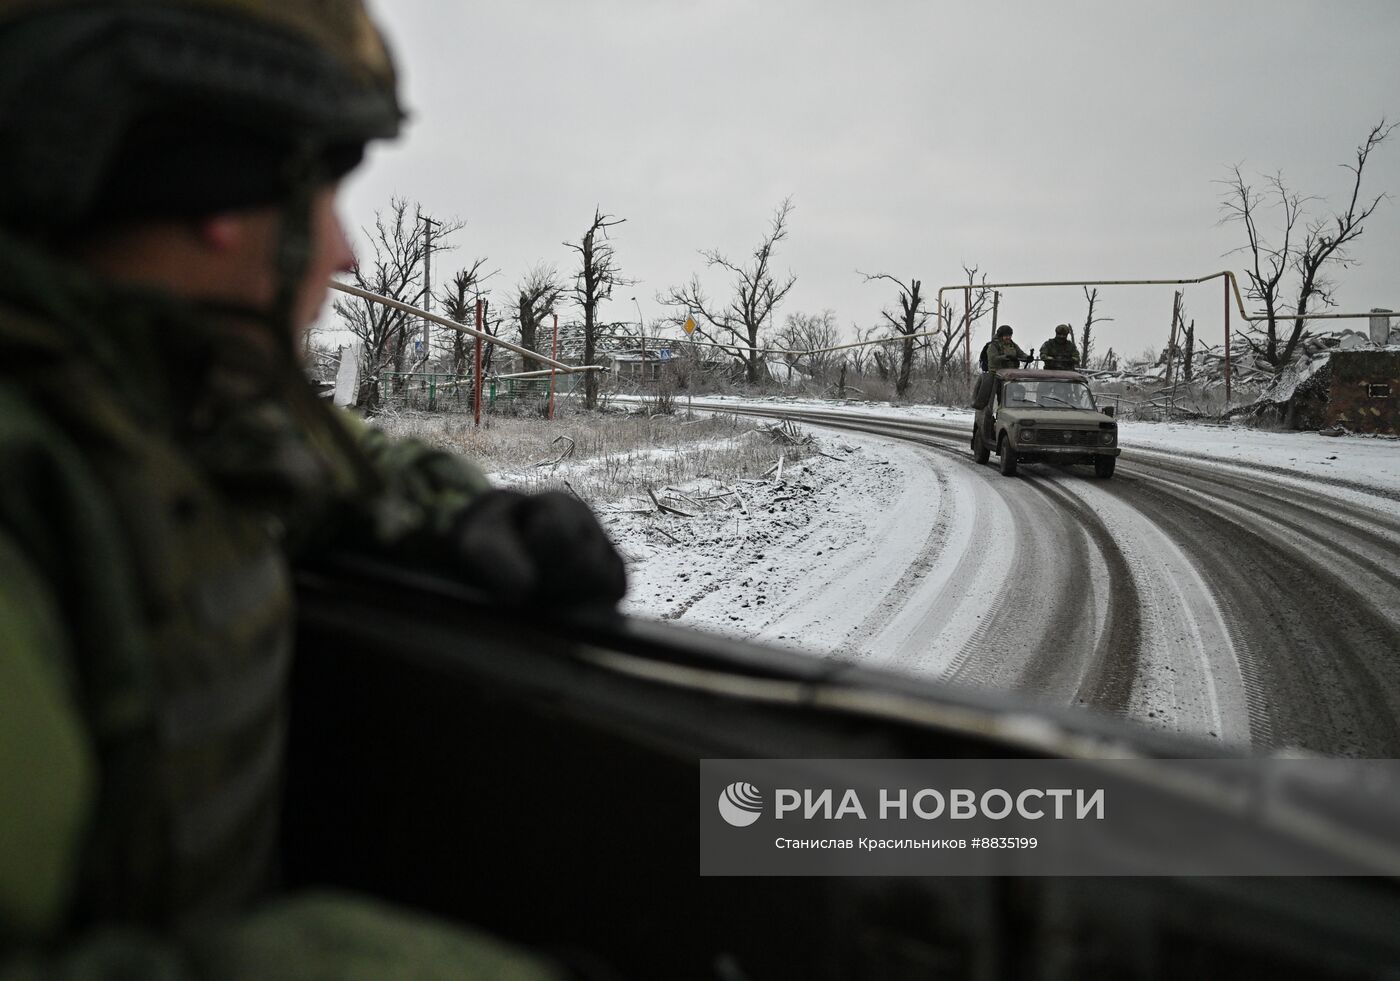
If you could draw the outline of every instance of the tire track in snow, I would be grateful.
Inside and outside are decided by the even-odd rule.
[[[1095,518],[1112,550],[1120,554],[1123,564],[1115,578],[1115,592],[1132,582],[1137,639],[1134,682],[1126,713],[1147,725],[1221,739],[1241,747],[1251,744],[1264,719],[1252,721],[1246,678],[1240,668],[1238,646],[1229,623],[1189,554],[1182,550],[1170,532],[1122,499],[1136,493],[1130,489],[1120,497],[1109,490],[1110,484],[1131,488],[1137,478],[1103,482],[1066,475],[1055,487],[1079,499],[1081,507]]]
[[[933,461],[936,499],[942,504],[940,519],[934,523],[920,550],[920,555],[888,589],[884,591],[875,607],[844,639],[835,652],[837,656],[853,660],[867,659],[873,645],[869,643],[870,638],[878,636],[905,607],[907,598],[936,570],[946,554],[950,527],[956,524],[946,517],[959,506],[950,493],[947,470],[937,466],[937,461]]]
[[[1084,676],[1075,696],[1081,704],[1094,705],[1119,714],[1126,714],[1138,675],[1138,661],[1142,639],[1139,589],[1126,555],[1098,515],[1084,501],[1059,488],[1054,482],[1032,477],[1027,483],[1057,506],[1066,515],[1073,515],[1104,561],[1108,582],[1114,585],[1097,642],[1079,648],[1091,651]]]
[[[1132,506],[1171,531],[1206,579],[1230,622],[1250,696],[1250,720],[1266,717],[1270,723],[1254,732],[1257,741],[1266,745],[1299,745],[1329,754],[1395,756],[1400,750],[1400,630],[1384,610],[1393,610],[1394,592],[1388,604],[1357,589],[1355,573],[1334,549],[1325,531],[1299,534],[1230,500],[1227,486],[1210,495],[1173,479],[1148,479],[1132,499]]]
[[[1077,498],[1081,540],[1089,541],[1088,561],[1116,567],[1094,660],[1111,645],[1113,594],[1130,581],[1136,587],[1140,635],[1128,715],[1168,728],[1207,731],[1233,743],[1301,747],[1343,755],[1400,755],[1400,591],[1395,560],[1400,534],[1391,494],[1354,481],[1316,478],[1273,467],[1253,468],[1196,454],[1125,450],[1116,480],[1098,481],[1058,468],[1031,465],[1022,472],[1030,480],[1006,480],[971,462],[966,425],[763,408],[751,414],[792,417],[813,424],[883,433],[941,450],[935,461],[959,460],[947,472],[948,499],[957,509],[957,525],[999,515],[1014,529],[1029,484],[1057,495],[1067,516]],[[1049,661],[1022,664],[984,660],[998,617],[975,617],[972,596],[1007,597],[1008,579],[1025,569],[1026,552],[1039,547],[1037,534],[1009,543],[995,532],[980,551],[951,531],[937,567],[948,572],[941,595],[920,588],[871,642],[891,640],[891,627],[921,622],[927,637],[940,615],[970,628],[959,637],[940,637],[920,653],[907,643],[888,664],[960,680],[989,677],[1012,678],[1043,686],[1071,668]],[[1060,522],[1047,538],[1065,551],[1076,548]],[[1035,590],[1035,603],[1054,602],[1064,591]],[[1105,530],[1096,538],[1085,513],[1092,515]],[[1104,692],[1105,702],[1122,702],[1122,690]],[[1124,577],[1115,552],[1131,571]]]

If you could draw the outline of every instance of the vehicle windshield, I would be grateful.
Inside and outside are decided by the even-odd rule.
[[[1040,381],[1021,381],[1006,383],[1003,395],[1003,405],[1010,407],[1031,406],[1053,408],[1065,408],[1095,410],[1095,405],[1088,385],[1082,382],[1062,380],[1044,380]]]

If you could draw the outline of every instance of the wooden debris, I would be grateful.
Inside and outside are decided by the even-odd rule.
[[[680,539],[670,533],[664,528],[654,524],[651,529],[657,531],[676,544],[684,544]]]
[[[784,420],[783,422],[764,427],[759,430],[776,442],[794,446],[809,445],[812,441],[812,437],[808,434],[802,432],[792,420]]]
[[[749,512],[746,501],[736,488],[732,488],[732,492],[743,515],[748,516]]]
[[[672,514],[677,516],[689,518],[695,516],[670,506],[663,504],[651,488],[647,488],[647,492],[660,512]]]
[[[688,504],[700,511],[706,510],[705,505],[673,488],[667,488],[672,491],[673,498]]]

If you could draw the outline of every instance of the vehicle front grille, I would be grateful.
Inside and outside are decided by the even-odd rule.
[[[1093,446],[1099,444],[1099,434],[1097,430],[1061,429],[1054,429],[1046,428],[1037,430],[1036,442],[1040,445],[1047,446]]]

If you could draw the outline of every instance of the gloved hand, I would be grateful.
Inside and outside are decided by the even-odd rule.
[[[511,490],[490,490],[481,494],[456,518],[448,544],[453,551],[452,565],[467,581],[508,602],[543,600],[570,606],[616,604],[627,592],[624,562],[589,507],[576,498],[557,491],[529,495]]]

